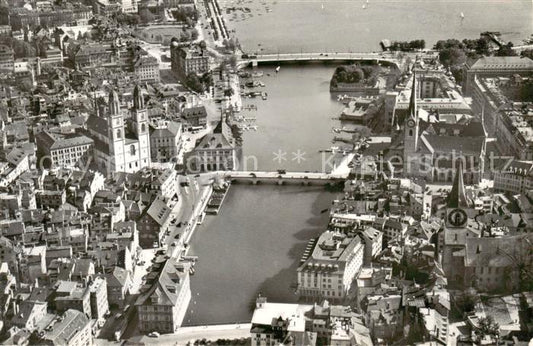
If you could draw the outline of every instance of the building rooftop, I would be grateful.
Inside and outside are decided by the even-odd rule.
[[[516,69],[518,68],[533,69],[533,60],[526,57],[514,56],[492,56],[488,57],[483,57],[479,59],[473,64],[470,66],[470,70],[488,70],[511,69]]]
[[[44,131],[36,135],[44,145],[47,146],[50,150],[54,150],[74,147],[84,145],[91,145],[95,142],[93,140],[83,135],[70,135],[72,136],[53,134],[47,131]]]
[[[77,310],[69,309],[64,313],[60,319],[51,326],[51,330],[46,331],[42,339],[51,341],[53,344],[60,345],[65,345],[70,344],[70,340],[89,323],[89,321],[85,314]]]
[[[178,298],[182,289],[189,289],[184,287],[185,282],[189,275],[190,263],[186,262],[179,262],[177,258],[170,258],[161,263],[158,264],[159,268],[151,272],[147,275],[146,290],[139,296],[134,305],[167,305],[175,306],[178,302]]]
[[[264,325],[271,326],[276,324],[277,320],[281,318],[282,320],[286,321],[288,320],[287,330],[292,331],[305,332],[305,314],[313,310],[313,305],[292,304],[276,303],[270,303],[266,302],[261,307],[257,307],[254,311],[251,323],[258,325]]]
[[[303,262],[298,269],[298,271],[305,270],[315,270],[335,272],[343,271],[349,256],[353,253],[355,248],[362,245],[361,239],[357,236],[351,237],[339,232],[326,231],[319,237],[315,245],[309,258],[305,259],[308,255],[304,254]]]

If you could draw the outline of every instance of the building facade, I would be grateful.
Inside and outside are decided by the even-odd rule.
[[[156,331],[160,333],[174,333],[181,325],[189,304],[191,297],[189,273],[190,265],[185,262],[180,262],[175,258],[166,259],[164,263],[160,263],[160,271],[149,273],[148,276],[153,276],[153,280],[148,280],[146,290],[138,298],[135,304],[138,314],[138,327],[141,332],[151,332]]]
[[[185,161],[187,169],[194,172],[218,171],[223,170],[234,170],[237,164],[236,153],[236,147],[231,130],[224,119],[222,119],[212,133],[206,135],[198,141],[195,149],[186,156]]]
[[[0,45],[0,71],[5,72],[13,72],[14,70],[14,52],[12,48],[8,46],[4,45]]]
[[[524,194],[529,190],[533,189],[533,162],[529,161],[523,161],[513,160],[509,165],[505,164],[505,166],[494,172],[494,188],[496,191],[509,192],[515,194]]]
[[[168,162],[173,159],[175,160],[182,147],[182,124],[173,121],[163,123],[159,123],[151,130],[150,137],[151,151],[152,161],[157,162]]]
[[[516,74],[523,75],[530,75],[533,71],[533,60],[526,57],[514,56],[506,56],[502,57],[494,56],[482,57],[470,64],[465,64],[465,73],[466,75],[464,87],[464,92],[470,96],[472,95],[474,80],[476,78],[504,76],[509,77]]]
[[[209,69],[209,57],[200,47],[180,47],[177,41],[172,41],[170,49],[171,51],[171,68],[173,72],[181,76],[186,76],[192,73],[200,75],[208,71]]]
[[[43,131],[36,135],[36,142],[38,149],[38,157],[42,160],[42,164],[46,167],[54,168],[59,167],[73,167],[86,162],[92,157],[93,153],[94,141],[90,138],[84,135],[76,135],[66,136],[54,134],[47,131]]]
[[[92,318],[102,323],[105,321],[105,316],[109,311],[109,306],[107,292],[107,282],[105,278],[101,277],[97,277],[89,284],[90,292],[90,298]]]
[[[144,100],[140,87],[136,86],[134,90],[134,105],[131,118],[126,124],[125,115],[120,108],[120,103],[118,95],[114,90],[109,93],[109,113],[106,118],[95,115],[91,115],[87,123],[89,134],[95,142],[94,157],[99,169],[108,173],[119,172],[124,172],[133,173],[145,167],[149,167],[151,163],[149,129],[147,112],[144,106]]]
[[[318,238],[311,253],[308,252],[302,257],[300,266],[297,270],[298,282],[297,293],[303,297],[310,297],[314,299],[325,299],[337,301],[342,300],[346,297],[354,279],[363,265],[364,253],[364,245],[359,236],[351,237],[341,233],[326,231]]]

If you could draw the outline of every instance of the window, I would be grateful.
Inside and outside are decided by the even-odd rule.
[[[135,145],[131,145],[130,148],[130,153],[131,155],[135,155],[136,154],[136,150]]]
[[[116,138],[119,139],[121,138],[121,131],[119,128],[116,132]]]
[[[141,126],[141,133],[144,133],[146,130],[146,125],[143,123]]]

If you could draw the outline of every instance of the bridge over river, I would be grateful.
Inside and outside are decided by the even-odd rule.
[[[386,62],[394,65],[400,69],[403,64],[404,58],[408,57],[415,58],[417,54],[422,54],[419,52],[405,53],[399,54],[396,52],[347,52],[326,52],[305,53],[289,53],[267,54],[250,55],[244,54],[239,63],[240,66],[256,66],[262,64],[304,63],[315,62],[341,62],[364,61]]]
[[[236,183],[247,183],[255,185],[260,184],[271,184],[284,185],[288,184],[307,185],[327,185],[325,184],[341,181],[347,178],[347,174],[341,173],[330,173],[308,172],[293,172],[277,171],[273,172],[261,171],[227,171],[219,173],[219,176]]]
[[[202,174],[203,178],[211,182],[215,179],[226,179],[235,182],[249,183],[254,185],[262,183],[283,185],[287,184],[312,185],[324,185],[335,182],[342,181],[347,179],[351,171],[349,164],[355,157],[355,153],[350,153],[342,158],[340,162],[334,166],[330,173],[320,172],[293,172],[284,170],[270,171],[249,170],[243,171],[217,171]]]

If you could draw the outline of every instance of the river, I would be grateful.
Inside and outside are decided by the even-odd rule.
[[[261,100],[261,98],[245,99],[244,105],[257,105],[257,110],[243,110],[239,115],[256,119],[257,131],[250,130],[244,132],[243,155],[245,159],[241,161],[243,170],[252,170],[256,167],[260,170],[268,170],[285,169],[291,171],[330,171],[333,167],[329,155],[318,152],[331,147],[333,136],[332,127],[340,125],[338,121],[331,119],[339,116],[343,106],[329,92],[329,81],[334,70],[334,66],[314,65],[282,67],[279,73],[275,73],[274,67],[263,67],[259,69],[263,71],[264,75],[261,79],[266,86],[260,89],[268,94],[268,100]]]
[[[234,184],[230,189],[220,213],[216,216],[207,216],[203,224],[196,229],[192,239],[189,254],[199,256],[195,275],[191,277],[192,298],[184,323],[196,325],[218,323],[249,322],[253,311],[250,307],[254,304],[258,293],[268,297],[271,302],[295,302],[297,298],[291,285],[296,282],[296,270],[308,240],[319,235],[326,227],[329,214],[320,212],[330,206],[334,195],[324,191],[324,187],[311,187],[263,185],[251,186]]]
[[[503,39],[518,44],[533,33],[533,1],[526,0],[371,0],[365,5],[366,0],[244,0],[228,1],[218,0],[222,7],[249,8],[249,13],[238,10],[226,15],[228,30],[234,30],[244,51],[253,52],[321,52],[328,51],[357,52],[378,51],[381,39],[399,40],[424,39],[429,49],[437,40],[451,38],[477,38],[482,31],[500,31]]]

